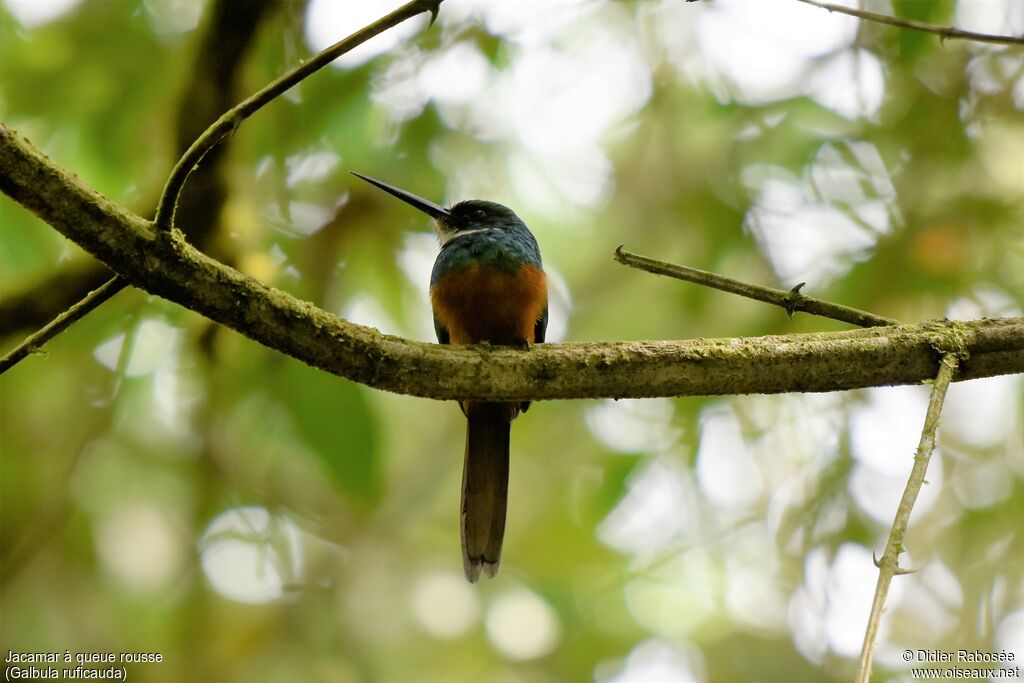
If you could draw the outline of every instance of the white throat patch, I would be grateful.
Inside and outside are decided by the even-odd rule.
[[[441,245],[442,247],[452,240],[462,236],[479,233],[500,231],[500,228],[491,227],[459,231],[450,230],[445,232],[439,228],[438,232]]]

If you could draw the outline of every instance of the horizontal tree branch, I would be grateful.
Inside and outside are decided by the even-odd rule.
[[[1024,318],[900,325],[843,332],[731,339],[597,343],[540,344],[528,351],[480,346],[452,347],[397,338],[341,319],[215,261],[187,244],[178,231],[157,231],[153,224],[115,204],[45,157],[29,143],[0,122],[0,189],[135,285],[199,313],[268,346],[321,369],[379,389],[437,399],[532,399],[611,398],[842,390],[870,386],[920,383],[936,376],[942,352],[953,350],[967,357],[958,372],[957,379],[1023,372],[1024,368]]]

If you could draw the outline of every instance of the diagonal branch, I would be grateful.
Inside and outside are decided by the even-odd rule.
[[[619,263],[648,272],[691,282],[782,307],[790,316],[797,311],[830,318],[862,327],[897,325],[899,321],[801,294],[802,283],[788,291],[744,282],[711,272],[646,257],[624,250],[621,245],[615,250],[615,258]]]
[[[857,683],[868,683],[871,672],[874,648],[889,587],[894,576],[907,572],[899,567],[899,556],[904,550],[903,542],[912,510],[925,479],[931,455],[934,450],[939,419],[947,389],[955,374],[959,363],[958,355],[951,352],[943,355],[939,371],[933,385],[924,425],[911,473],[899,504],[881,560],[876,562],[879,573],[860,658]]]
[[[115,276],[104,284],[87,295],[80,301],[62,313],[45,326],[25,339],[22,343],[0,358],[0,375],[30,354],[36,351],[45,343],[83,317],[128,285],[127,281],[119,276]]]
[[[903,28],[937,34],[941,40],[952,39],[961,39],[989,43],[1013,45],[1024,45],[1024,36],[1000,35],[983,33],[965,30],[950,26],[943,26],[879,13],[816,0],[797,0],[800,2],[824,9],[856,17],[865,20]]]
[[[375,388],[428,398],[502,400],[672,396],[841,390],[869,386],[918,383],[936,376],[941,350],[959,345],[969,354],[956,379],[1024,372],[1024,318],[891,326],[843,332],[756,338],[602,343],[541,344],[527,352],[482,346],[450,347],[407,340],[343,320],[225,266],[187,244],[178,232],[158,232],[153,224],[115,204],[54,163],[4,125],[0,123],[0,190],[100,259],[134,285],[179,304],[266,345],[326,371]]]
[[[155,214],[155,225],[160,232],[173,228],[178,197],[190,173],[217,144],[235,131],[244,120],[295,85],[341,56],[375,36],[421,13],[430,12],[433,21],[437,14],[441,0],[412,0],[391,13],[325,49],[315,56],[292,69],[223,114],[197,138],[174,168],[165,186]]]

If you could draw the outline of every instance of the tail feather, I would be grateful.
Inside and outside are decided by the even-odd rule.
[[[461,539],[465,574],[469,581],[475,583],[482,572],[493,579],[498,570],[505,526],[508,482],[510,425],[516,409],[508,404],[472,403],[466,406],[467,430],[461,505]]]

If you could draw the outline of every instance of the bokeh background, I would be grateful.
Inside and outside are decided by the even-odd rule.
[[[539,403],[514,426],[508,530],[499,578],[470,587],[461,576],[457,520],[464,423],[456,405],[377,392],[310,369],[165,301],[128,289],[0,378],[0,651],[160,652],[166,661],[129,668],[132,681],[169,681],[831,681],[851,678],[875,581],[872,553],[880,553],[913,456],[927,401],[927,387],[885,388],[834,394]],[[434,28],[421,17],[376,39],[308,80],[252,118],[191,177],[179,216],[192,242],[238,269],[348,319],[416,339],[433,340],[426,286],[437,246],[424,217],[347,174],[358,169],[440,202],[485,197],[513,206],[539,238],[552,284],[551,340],[607,340],[733,336],[840,329],[844,326],[624,268],[611,260],[615,246],[768,285],[789,287],[905,321],[1019,315],[1024,304],[1024,51],[861,23],[789,0],[600,2],[447,0]],[[209,121],[301,59],[396,6],[397,2],[309,0],[0,0],[0,118],[103,193],[149,217],[173,162]],[[1003,649],[1024,659],[1024,384],[1017,375],[952,386],[926,488],[913,513],[902,564],[918,571],[894,582],[877,657],[880,681],[909,680],[902,649]],[[0,197],[0,332],[5,350],[107,276],[87,255],[5,197]],[[1017,0],[877,0],[869,9],[999,34],[1024,34],[1024,6]]]

